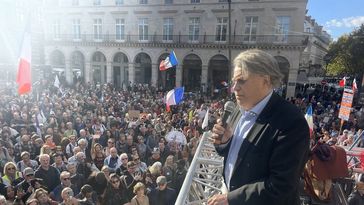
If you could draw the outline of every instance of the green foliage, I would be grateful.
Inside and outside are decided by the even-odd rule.
[[[340,37],[338,41],[334,42],[330,45],[328,53],[326,57],[327,63],[327,68],[326,73],[329,75],[348,75],[355,76],[361,78],[364,72],[364,23],[358,29],[353,31],[351,34]]]

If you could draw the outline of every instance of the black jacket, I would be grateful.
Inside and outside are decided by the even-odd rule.
[[[309,129],[306,121],[299,109],[276,94],[274,92],[268,103],[260,114],[241,145],[231,178],[228,196],[229,205],[236,205],[240,204],[249,205],[297,205],[300,203],[298,190],[300,177],[308,157],[309,147]],[[218,153],[225,158],[224,163],[225,164],[229,151],[231,140],[229,142],[215,147]]]

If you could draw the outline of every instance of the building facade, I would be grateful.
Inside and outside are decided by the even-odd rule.
[[[303,33],[307,0],[232,0],[230,11],[228,0],[64,0],[60,1],[52,0],[46,0],[44,14],[47,18],[45,25],[45,62],[52,70],[62,74],[69,83],[78,80],[94,83],[104,83],[109,82],[120,88],[130,83],[145,83],[160,87],[167,90],[177,86],[185,86],[186,90],[191,91],[195,90],[210,91],[220,87],[221,82],[230,80],[231,71],[230,60],[235,58],[241,51],[252,48],[262,49],[272,54],[278,60],[281,70],[285,76],[283,83],[288,97],[294,95],[301,54],[307,43],[306,35]],[[180,63],[176,67],[163,71],[159,71],[159,64],[173,49]],[[231,15],[231,31],[229,31],[229,11]]]
[[[320,83],[325,75],[324,69],[326,65],[324,58],[328,51],[329,45],[332,41],[331,37],[324,29],[323,31],[323,26],[318,25],[318,23],[310,16],[306,16],[304,24],[304,31],[308,37],[307,47],[303,51],[300,63],[300,68],[299,72],[298,83]]]

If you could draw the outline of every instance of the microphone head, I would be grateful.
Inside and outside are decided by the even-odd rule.
[[[227,101],[224,106],[224,110],[226,113],[226,111],[230,113],[232,113],[234,110],[236,106],[234,102],[230,101]]]

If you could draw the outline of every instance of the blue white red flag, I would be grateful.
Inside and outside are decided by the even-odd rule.
[[[354,78],[352,85],[352,89],[354,93],[356,92],[358,88],[357,87],[356,79]]]
[[[169,110],[169,106],[172,105],[178,105],[183,99],[184,91],[184,87],[179,87],[177,88],[173,88],[175,89],[171,90],[167,93],[165,103],[166,101],[167,110]]]
[[[176,56],[174,52],[175,51],[171,51],[171,52],[168,57],[164,60],[161,61],[159,69],[160,69],[160,71],[166,70],[174,66],[178,65],[178,61]]]
[[[307,122],[310,130],[310,136],[312,139],[313,135],[313,112],[312,105],[310,105],[307,109],[305,116]]]
[[[28,26],[24,34],[21,50],[19,61],[17,77],[16,82],[18,85],[18,94],[21,95],[29,93],[31,90],[32,85],[31,80],[31,37],[30,32]]]

